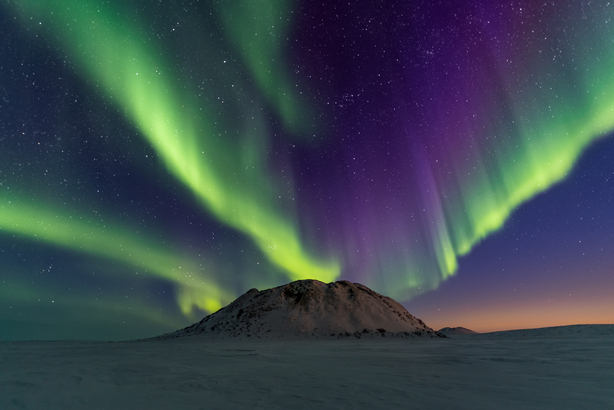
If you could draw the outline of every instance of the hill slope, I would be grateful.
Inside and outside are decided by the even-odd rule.
[[[206,338],[252,337],[257,338],[287,338],[394,337],[413,337],[417,336],[444,337],[413,316],[402,306],[392,299],[381,295],[363,285],[344,281],[333,282],[328,284],[315,280],[300,280],[278,287],[261,291],[251,289],[227,306],[186,328],[158,337],[164,339],[199,335]]]

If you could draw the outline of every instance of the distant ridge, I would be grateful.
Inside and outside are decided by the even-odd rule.
[[[580,325],[570,325],[549,327],[541,328],[523,329],[512,330],[483,333],[482,335],[490,337],[536,338],[540,337],[544,338],[553,337],[559,338],[564,337],[574,337],[579,336],[590,337],[594,337],[614,335],[614,324],[582,324]]]
[[[184,329],[160,336],[156,339],[168,339],[194,336],[209,339],[238,338],[263,338],[267,339],[288,338],[328,338],[419,337],[446,337],[432,329],[419,319],[413,316],[402,306],[391,298],[383,296],[363,285],[345,281],[334,282],[326,284],[316,280],[300,280],[285,285],[261,291],[251,289],[227,306]]]
[[[473,331],[469,329],[462,327],[445,327],[441,329],[438,332],[443,334],[447,336],[458,335],[478,334],[478,332]]]
[[[459,327],[452,328],[448,327],[442,328],[438,332],[448,336],[474,334],[486,338],[526,338],[530,339],[541,338],[551,338],[574,337],[580,336],[585,337],[597,337],[614,335],[614,324],[581,324],[579,325],[568,325],[538,328],[519,329],[481,333],[475,332],[465,328]]]

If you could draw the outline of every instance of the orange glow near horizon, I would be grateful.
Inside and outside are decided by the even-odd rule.
[[[440,312],[433,314],[426,313],[419,317],[429,326],[436,330],[445,327],[464,327],[480,333],[499,331],[585,324],[614,324],[614,312],[610,299],[596,297],[579,304],[577,300],[572,303],[565,303],[565,301],[553,301],[535,302],[522,306],[507,304],[479,307],[473,306],[459,309],[452,313],[447,314]]]
[[[459,285],[463,285],[459,279],[457,283],[451,283],[449,290],[444,288],[421,296],[416,300],[403,303],[411,314],[421,319],[430,327],[436,330],[446,327],[464,327],[481,333],[510,330],[586,324],[614,324],[614,299],[609,291],[614,285],[614,277],[600,282],[602,286],[595,290],[595,273],[588,267],[582,270],[576,265],[570,269],[583,274],[572,274],[568,271],[560,275],[560,281],[553,283],[538,274],[528,276],[535,281],[516,291],[503,281],[480,287],[467,286],[464,292],[451,292]],[[519,277],[519,272],[510,272],[511,277]]]

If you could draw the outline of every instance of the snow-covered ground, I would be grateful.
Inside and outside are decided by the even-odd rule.
[[[286,409],[297,408],[363,409],[402,408],[458,409],[614,409],[614,325],[570,327],[458,336],[447,339],[386,339],[286,341],[230,340],[207,341],[197,338],[139,342],[0,342],[0,409],[221,409],[244,408]]]

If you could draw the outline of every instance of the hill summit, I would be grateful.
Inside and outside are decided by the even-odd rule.
[[[209,339],[232,338],[322,338],[407,337],[446,337],[432,329],[419,319],[414,317],[402,306],[391,298],[383,296],[363,285],[346,281],[339,281],[326,284],[316,280],[300,280],[285,285],[261,291],[251,289],[227,306],[188,327],[159,337],[165,339],[193,336],[197,336]]]

